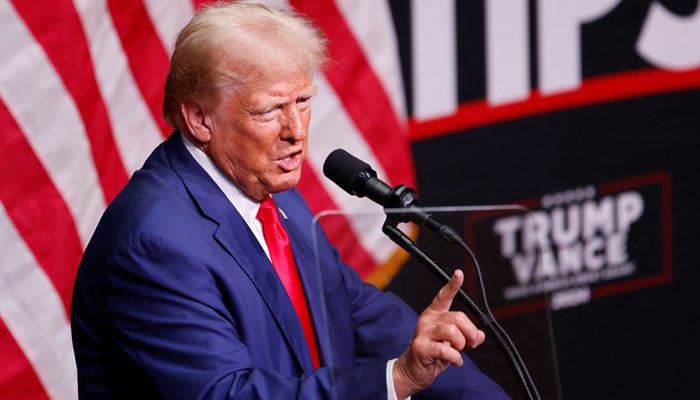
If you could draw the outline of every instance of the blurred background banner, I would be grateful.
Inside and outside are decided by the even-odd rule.
[[[700,151],[700,7],[697,0],[274,0],[266,3],[289,7],[312,18],[327,35],[333,61],[317,80],[308,157],[299,187],[315,211],[342,210],[341,217],[321,222],[345,258],[366,280],[398,294],[420,311],[441,285],[432,274],[399,251],[381,234],[381,219],[353,218],[354,213],[379,207],[345,193],[321,175],[322,161],[339,146],[372,165],[384,181],[417,188],[423,206],[518,204],[532,211],[520,215],[471,212],[456,223],[482,264],[490,303],[524,355],[535,378],[562,382],[548,396],[567,399],[692,398],[700,351],[692,343],[700,334],[692,295],[700,278],[697,258]],[[73,278],[83,250],[103,210],[156,145],[171,133],[160,115],[163,84],[175,35],[206,0],[0,0],[0,173],[0,397],[11,399],[76,399],[76,373],[70,340],[69,311]],[[514,395],[519,395],[508,368],[489,341],[472,357]],[[467,257],[452,262],[466,268],[468,289],[475,289]],[[534,319],[541,330],[523,328]],[[538,355],[548,364],[543,376]]]
[[[700,148],[700,40],[700,7],[696,0],[554,0],[402,1],[391,1],[405,76],[411,143],[422,206],[520,204],[532,211],[525,214],[469,213],[461,227],[481,263],[490,303],[520,349],[540,386],[548,386],[537,361],[547,351],[537,332],[524,329],[531,320],[542,317],[551,328],[560,390],[547,396],[571,399],[619,399],[692,398],[696,391],[693,371],[700,360],[697,302],[693,298],[700,276],[697,260]],[[409,261],[387,286],[421,308],[438,285],[429,272]],[[513,387],[511,379],[503,374],[504,367],[490,364],[499,358],[478,353],[472,355],[507,388]]]

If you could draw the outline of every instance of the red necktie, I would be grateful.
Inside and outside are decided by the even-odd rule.
[[[318,368],[320,364],[314,335],[307,304],[300,280],[289,239],[280,221],[275,203],[270,196],[261,202],[256,218],[262,223],[264,237],[270,254],[271,261],[291,300],[302,326],[310,353],[314,368]]]

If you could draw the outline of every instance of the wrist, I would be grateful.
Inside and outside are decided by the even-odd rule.
[[[397,398],[401,400],[410,398],[415,393],[422,389],[422,388],[413,381],[406,372],[405,367],[405,362],[402,358],[398,358],[393,365],[392,372],[394,388]]]

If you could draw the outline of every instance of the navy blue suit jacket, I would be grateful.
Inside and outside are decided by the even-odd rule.
[[[72,308],[72,333],[78,369],[80,395],[85,398],[254,399],[386,399],[385,366],[388,359],[399,356],[410,340],[417,318],[414,312],[395,296],[362,282],[354,271],[342,262],[320,229],[312,227],[312,214],[296,189],[274,195],[277,204],[289,218],[283,221],[290,237],[308,302],[324,367],[313,370],[297,315],[266,255],[235,208],[185,148],[177,132],[157,148],[105,212],[85,252],[76,278]],[[424,395],[448,399],[493,399],[506,397],[502,390],[468,361],[462,368],[449,368]],[[313,235],[318,234],[320,254],[317,269]]]

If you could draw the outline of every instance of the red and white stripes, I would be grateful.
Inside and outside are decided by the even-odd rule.
[[[207,0],[56,0],[42,4],[18,0],[0,0],[0,34],[4,41],[0,49],[0,145],[4,153],[0,160],[0,309],[0,347],[3,351],[0,372],[0,398],[77,399],[76,373],[70,340],[69,309],[74,275],[83,250],[103,210],[135,170],[139,168],[149,153],[170,131],[160,115],[163,83],[176,33]],[[314,211],[337,209],[351,214],[368,209],[381,211],[368,202],[347,195],[321,175],[323,160],[331,150],[341,147],[372,164],[382,178],[394,184],[415,185],[408,141],[399,61],[388,3],[374,0],[292,0],[288,5],[315,20],[328,37],[334,64],[318,79],[319,93],[314,102],[309,155],[300,187]],[[347,259],[365,277],[389,258],[396,248],[381,235],[379,213],[374,218],[346,217],[321,220]]]

